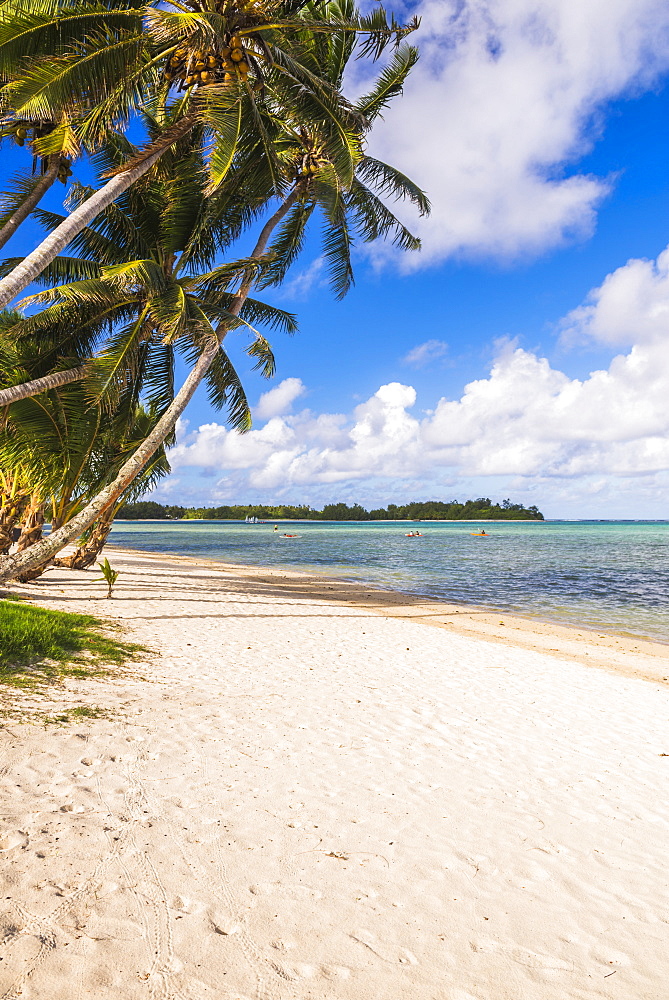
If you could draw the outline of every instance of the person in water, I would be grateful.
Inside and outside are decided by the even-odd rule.
[[[278,530],[278,525],[275,524],[273,530],[275,532],[279,531]]]

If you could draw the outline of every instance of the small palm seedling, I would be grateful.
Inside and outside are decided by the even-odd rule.
[[[105,558],[103,562],[99,562],[98,565],[102,573],[102,577],[106,581],[108,588],[107,599],[111,599],[113,589],[120,572],[113,569],[110,564],[108,558]]]

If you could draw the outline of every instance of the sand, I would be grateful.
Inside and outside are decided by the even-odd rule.
[[[106,601],[96,574],[49,570],[42,582],[15,589],[45,606],[90,611],[123,621],[129,635],[157,652],[104,679],[70,682],[47,698],[23,696],[24,721],[7,716],[1,735],[0,998],[199,1000],[561,1000],[665,1000],[669,975],[669,826],[669,651],[666,647],[419,602],[344,584],[181,559],[114,552],[111,561],[122,571],[115,600]],[[81,703],[102,708],[107,717],[44,725],[39,718]]]

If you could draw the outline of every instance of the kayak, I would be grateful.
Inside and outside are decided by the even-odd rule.
[[[470,531],[470,535],[474,537],[492,537],[487,533],[483,533],[479,532],[475,533]]]

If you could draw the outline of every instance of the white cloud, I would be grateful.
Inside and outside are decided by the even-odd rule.
[[[169,454],[174,469],[194,466],[226,475],[227,492],[233,486],[284,493],[293,486],[316,488],[329,484],[363,482],[414,483],[453,477],[492,481],[516,476],[524,483],[582,479],[581,495],[611,495],[611,479],[664,474],[669,468],[669,353],[666,347],[666,325],[662,320],[669,302],[669,248],[654,262],[633,260],[612,274],[589,297],[587,304],[569,315],[565,322],[573,334],[613,343],[638,331],[638,341],[628,352],[615,355],[607,368],[593,372],[585,379],[572,379],[542,358],[511,343],[504,344],[487,377],[468,383],[459,399],[442,398],[433,410],[414,416],[415,388],[395,382],[383,386],[349,415],[314,413],[307,409],[289,416],[285,410],[305,389],[299,379],[288,379],[261,398],[264,425],[242,436],[216,423],[203,425],[183,439]]]
[[[416,9],[423,22],[413,38],[421,49],[421,59],[408,80],[403,97],[395,101],[372,133],[371,152],[403,169],[425,189],[433,202],[433,216],[414,224],[423,241],[423,254],[405,256],[406,266],[437,261],[455,253],[508,256],[538,252],[569,237],[589,235],[594,225],[597,206],[610,188],[610,179],[564,172],[566,166],[588,150],[595,135],[598,117],[608,101],[650,85],[669,64],[669,5],[660,0],[425,0]],[[392,251],[378,246],[381,255]]]
[[[259,420],[264,420],[288,412],[294,400],[305,392],[305,388],[300,379],[292,377],[284,380],[272,389],[262,394],[254,410],[254,416]]]
[[[602,285],[590,293],[586,304],[572,311],[563,321],[563,338],[567,343],[588,338],[612,346],[654,342],[660,339],[666,342],[669,332],[669,248],[654,261],[633,259],[607,276]]]
[[[433,363],[443,358],[446,354],[448,350],[448,343],[437,339],[430,339],[412,349],[402,359],[403,363],[412,367],[421,368]]]
[[[325,259],[320,255],[312,261],[305,269],[291,274],[289,278],[278,288],[277,295],[282,299],[302,300],[307,298],[310,292],[315,288],[320,287],[326,284],[325,269]]]

